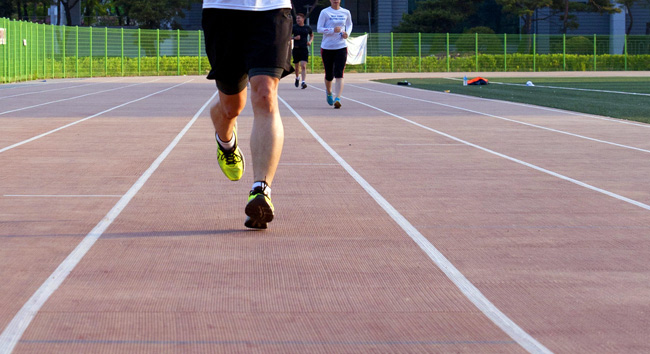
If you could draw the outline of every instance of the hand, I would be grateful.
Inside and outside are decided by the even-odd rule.
[[[300,40],[301,36],[299,35],[295,36],[292,38],[295,40]]]
[[[340,26],[338,26],[334,28],[334,32],[336,33],[340,33],[342,29]]]
[[[342,32],[341,34],[342,38],[346,39],[348,38],[348,34],[346,32]]]
[[[307,43],[308,46],[311,46],[311,43],[313,42],[309,41]]]

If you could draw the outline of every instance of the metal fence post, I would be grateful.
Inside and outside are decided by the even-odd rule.
[[[138,28],[138,76],[141,76],[141,30],[142,29]]]
[[[24,61],[23,47],[21,39],[23,38],[23,21],[20,21],[18,42],[20,50],[19,51],[19,77],[22,82],[23,79],[25,70],[23,65]]]
[[[597,41],[596,34],[593,35],[594,41],[594,50],[593,55],[594,53],[593,64],[593,70],[596,71],[597,67],[596,62],[597,50],[596,39]]]
[[[76,76],[78,79],[79,75],[79,30],[78,26],[75,26],[76,34],[75,53],[75,64]]]
[[[536,33],[534,33],[533,36],[533,71],[536,72]]]
[[[48,26],[43,25],[43,38],[42,42],[43,46],[43,64],[42,62],[43,68],[43,78],[46,78],[47,74],[46,57],[47,59],[46,48],[46,27]]]
[[[105,42],[104,40],[105,48],[105,58],[104,62],[105,66],[105,75],[103,76],[108,76],[108,33],[108,29],[109,28],[105,27]]]
[[[159,35],[160,31],[161,30],[157,29],[156,46],[157,53],[156,55],[157,65],[156,63],[157,71],[157,75],[160,75],[160,40]]]
[[[365,73],[369,72],[367,70],[367,45],[366,46],[366,55],[364,63],[364,71]],[[364,32],[364,35],[368,35],[368,33],[366,32]],[[312,73],[313,71],[313,62],[312,64]],[[313,42],[312,44],[312,49],[313,47]],[[365,43],[367,44],[367,42]],[[367,39],[368,41],[368,38]]]
[[[66,54],[67,56],[66,49],[66,32],[65,27],[62,27],[62,31],[63,33],[62,37],[63,47],[62,45],[63,53],[63,78],[66,78],[67,76],[66,63]]]
[[[391,61],[391,73],[394,72],[394,47],[393,32],[391,32],[390,35],[390,43]]]
[[[450,72],[450,57],[449,40],[449,33],[446,33],[446,43],[447,61],[447,72]]]
[[[177,29],[177,75],[180,75],[180,31],[181,30]]]
[[[418,55],[419,61],[418,59],[419,65],[419,72],[423,71],[422,70],[422,63],[421,46],[421,32],[418,32]]]
[[[623,43],[623,47],[625,50],[625,71],[627,71],[627,34],[625,34],[625,39]]]
[[[507,35],[508,34],[504,33],[504,72],[507,72]]]
[[[479,70],[479,63],[478,65],[479,60],[478,41],[478,33],[475,33],[475,71],[478,72]]]
[[[121,76],[124,76],[124,28],[121,28]]]
[[[93,76],[93,36],[92,38],[93,28],[91,27],[89,27],[89,43],[90,41],[89,50],[90,48],[89,57],[90,61],[89,64],[90,65],[89,68],[90,74],[89,72],[91,79]]]
[[[563,70],[566,71],[566,34],[563,34]]]
[[[201,52],[202,54],[201,47],[201,30],[198,30],[198,73],[200,76],[201,72],[201,61],[202,57]]]
[[[54,26],[52,26],[51,29],[51,61],[52,71],[51,78],[53,79],[55,76],[55,63],[54,65],[55,59],[55,49],[54,45],[55,41],[54,30]]]

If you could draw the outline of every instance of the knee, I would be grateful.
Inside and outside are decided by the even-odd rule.
[[[251,100],[254,109],[271,112],[277,99],[276,97],[276,93],[271,85],[260,85],[252,89]]]
[[[211,112],[210,112],[212,116],[220,116],[226,119],[232,119],[237,118],[243,109],[245,105],[239,102],[231,102],[217,101],[211,108]]]

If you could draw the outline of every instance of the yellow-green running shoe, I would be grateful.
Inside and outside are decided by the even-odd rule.
[[[228,179],[235,181],[240,180],[244,172],[245,166],[245,162],[244,157],[242,153],[237,144],[238,142],[237,138],[236,129],[234,129],[233,134],[235,141],[235,147],[231,152],[224,151],[217,141],[218,146],[217,153],[218,162],[221,169]]]
[[[260,229],[266,229],[268,222],[272,221],[274,216],[274,207],[269,196],[266,195],[263,187],[257,187],[250,191],[247,205],[246,206],[245,211],[247,218],[244,225],[249,228]]]

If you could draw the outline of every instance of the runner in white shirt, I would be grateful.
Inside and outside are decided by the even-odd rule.
[[[317,29],[318,33],[323,33],[323,38],[321,44],[321,55],[325,71],[325,82],[328,104],[333,106],[338,110],[341,106],[340,98],[343,87],[343,75],[347,58],[347,46],[346,39],[352,31],[353,26],[350,12],[340,6],[340,0],[330,0],[331,6],[321,11],[318,22]],[[334,91],[332,91],[332,82],[335,78]]]
[[[272,183],[283,147],[284,133],[278,106],[277,94],[279,79],[293,72],[290,43],[292,31],[291,0],[203,0],[202,26],[204,30],[206,52],[212,68],[207,78],[215,80],[219,91],[219,100],[210,108],[210,115],[215,129],[218,162],[225,175],[231,180],[236,181],[242,177],[245,165],[244,158],[237,144],[236,122],[247,101],[247,83],[250,83],[251,99],[254,117],[250,143],[253,163],[253,175],[254,181],[245,210],[247,217],[244,225],[250,228],[265,229],[274,216],[274,208],[270,195]]]

